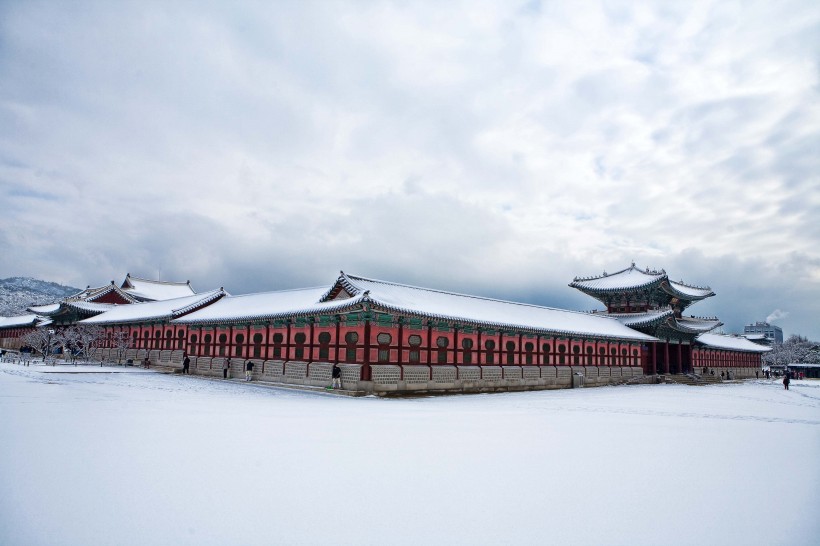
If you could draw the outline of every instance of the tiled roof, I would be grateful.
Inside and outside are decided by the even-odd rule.
[[[374,307],[405,314],[464,323],[488,328],[524,330],[555,335],[582,336],[587,335],[629,340],[650,341],[655,338],[633,330],[612,319],[587,313],[564,310],[424,288],[371,279],[342,273],[340,280],[347,290],[357,295],[365,295]]]
[[[633,264],[629,268],[610,274],[605,273],[600,276],[582,278],[576,277],[569,286],[580,289],[584,291],[599,292],[620,291],[620,290],[641,288],[653,285],[667,278],[665,271],[660,271],[640,270]]]
[[[697,287],[679,282],[669,281],[669,284],[676,296],[683,298],[682,299],[697,300],[716,295],[709,287]]]
[[[33,313],[40,315],[51,315],[59,312],[62,307],[63,306],[59,303],[37,306],[28,307],[27,310]]]
[[[323,287],[288,290],[225,297],[211,305],[175,320],[174,323],[195,323],[212,324],[238,321],[259,320],[268,320],[277,318],[347,311],[356,307],[363,301],[363,297],[321,302],[322,297],[328,290],[328,286]]]
[[[722,323],[716,318],[681,317],[675,319],[677,328],[686,331],[694,333],[701,333],[710,331],[722,325]]]
[[[34,326],[37,322],[39,317],[35,314],[28,314],[26,315],[8,317],[0,317],[0,328],[8,328],[26,326]]]
[[[663,321],[674,314],[673,310],[669,308],[641,312],[629,313],[600,313],[601,315],[613,318],[630,327],[638,327],[650,325],[650,324]]]
[[[166,300],[195,295],[196,293],[191,287],[189,282],[178,282],[156,281],[132,277],[129,273],[121,286],[122,290],[143,301],[157,301]]]
[[[90,324],[136,323],[141,322],[172,319],[200,306],[206,305],[226,295],[222,288],[201,294],[174,299],[148,302],[114,306],[105,312],[90,318],[80,321],[80,323]]]
[[[699,335],[696,339],[700,344],[708,348],[732,350],[761,353],[771,351],[771,348],[754,343],[743,337],[720,334],[704,333]]]

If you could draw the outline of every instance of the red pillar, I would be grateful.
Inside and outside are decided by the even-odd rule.
[[[680,373],[684,373],[683,360],[682,344],[678,342],[678,361],[677,372]]]

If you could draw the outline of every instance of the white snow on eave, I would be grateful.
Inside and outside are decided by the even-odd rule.
[[[172,316],[175,311],[203,302],[215,296],[221,290],[214,290],[209,292],[181,298],[123,305],[119,305],[94,317],[82,320],[81,323],[100,324],[138,322],[159,319],[166,319]]]
[[[692,287],[687,285],[672,281],[669,281],[670,284],[674,289],[682,294],[693,297],[697,297],[701,298],[710,296],[715,295],[711,289],[705,288]]]
[[[361,298],[338,300],[323,302],[318,301],[328,290],[327,286],[259,293],[233,296],[227,296],[208,306],[176,319],[173,323],[216,323],[240,320],[262,320],[279,316],[328,313],[355,305]]]
[[[38,314],[48,314],[53,313],[59,310],[61,306],[60,302],[52,304],[37,306],[28,307],[27,310],[33,313]]]
[[[79,302],[70,302],[66,304],[69,306],[75,308],[93,312],[105,312],[114,308],[118,306],[116,304],[106,303],[101,303],[81,301]]]
[[[11,327],[24,326],[33,324],[38,317],[38,315],[34,314],[29,314],[25,315],[16,316],[8,317],[0,317],[0,328],[6,328]]]
[[[756,352],[761,353],[771,351],[771,348],[762,346],[758,344],[754,343],[743,337],[739,337],[720,334],[703,333],[697,336],[696,340],[705,346],[711,348],[735,350],[739,351]]]
[[[611,290],[639,288],[653,283],[665,277],[664,273],[647,273],[634,268],[630,268],[623,271],[602,277],[591,279],[580,279],[571,283],[571,287],[593,290]]]
[[[399,312],[503,329],[517,329],[553,333],[559,335],[583,335],[642,341],[651,341],[655,338],[628,328],[616,320],[587,313],[543,307],[534,305],[452,293],[366,279],[358,277],[354,279],[357,288],[369,292],[369,299],[376,305]]]
[[[122,291],[135,297],[157,301],[167,300],[196,295],[196,293],[188,283],[166,283],[154,281],[148,281],[131,277],[130,282],[134,288],[121,288]]]

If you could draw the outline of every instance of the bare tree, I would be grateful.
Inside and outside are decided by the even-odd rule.
[[[26,345],[41,353],[45,364],[50,360],[54,365],[53,350],[61,345],[59,337],[54,329],[46,328],[36,328],[22,336],[21,341]]]
[[[132,338],[124,331],[118,331],[113,333],[110,339],[111,346],[116,350],[117,358],[119,364],[125,356],[126,351],[132,347]]]
[[[73,360],[75,356],[80,356],[86,361],[90,360],[90,353],[93,348],[99,344],[99,342],[105,338],[105,330],[98,326],[82,324],[78,324],[65,329],[63,335],[71,351]]]

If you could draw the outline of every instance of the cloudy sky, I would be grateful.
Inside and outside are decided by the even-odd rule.
[[[122,280],[126,272],[142,277],[187,280],[199,291],[222,286],[234,294],[331,283],[340,270],[376,278],[575,309],[593,309],[597,302],[566,286],[575,277],[614,272],[631,264],[666,269],[675,280],[712,287],[718,296],[691,308],[691,313],[720,316],[728,332],[769,316],[787,332],[820,337],[820,3],[806,2],[536,2],[42,2],[0,1],[0,277],[30,276],[80,287]]]

